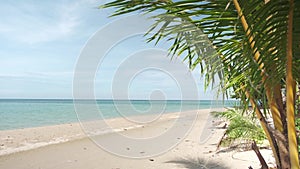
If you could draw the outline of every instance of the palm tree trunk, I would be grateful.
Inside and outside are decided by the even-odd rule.
[[[279,84],[274,87],[274,95],[275,101],[278,107],[280,114],[283,128],[283,132],[281,133],[285,134],[287,133],[287,129],[286,116],[286,111],[283,101],[283,97],[281,91],[281,84]]]
[[[295,111],[295,94],[294,96],[295,90],[295,82],[293,78],[292,69],[293,54],[292,51],[292,42],[293,34],[292,36],[293,28],[293,19],[294,1],[290,0],[290,8],[288,18],[287,47],[287,54],[286,79],[286,83],[287,105],[286,103],[287,109],[287,121],[288,133],[289,153],[290,157],[291,169],[298,169],[300,168],[299,163],[298,150],[296,134],[295,123],[295,117],[294,113]]]

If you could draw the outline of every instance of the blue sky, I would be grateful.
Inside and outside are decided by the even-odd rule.
[[[109,9],[97,9],[98,6],[106,1],[85,0],[65,1],[2,1],[0,7],[1,20],[0,25],[0,98],[72,98],[73,76],[78,59],[88,40],[106,25],[116,21],[121,17],[107,18],[112,11]],[[112,98],[112,86],[117,89],[122,88],[125,84],[127,94],[131,99],[160,98],[161,94],[157,91],[159,91],[169,99],[180,99],[180,91],[176,81],[184,81],[185,76],[193,76],[196,80],[199,92],[200,99],[210,99],[214,97],[214,93],[209,91],[205,94],[203,90],[203,85],[199,75],[196,71],[191,73],[187,70],[180,68],[182,75],[179,79],[175,79],[169,74],[161,70],[155,68],[138,71],[128,84],[117,79],[118,83],[114,85],[115,74],[120,66],[128,56],[136,56],[146,50],[163,50],[167,49],[168,44],[163,42],[161,46],[156,47],[152,44],[146,44],[142,35],[135,35],[122,40],[108,51],[104,60],[98,64],[98,68],[94,80],[96,97],[101,98]],[[161,58],[148,56],[144,60],[142,56],[136,58],[132,64],[127,65],[120,71],[124,74],[131,71],[134,66],[145,62],[163,64],[163,67],[170,67],[170,65],[174,65],[171,71],[180,69],[175,64],[181,65],[181,61],[171,60],[162,55]],[[112,33],[132,29],[132,28],[125,26],[111,29]],[[122,98],[126,96],[116,96]],[[139,25],[144,23],[135,23]],[[107,41],[111,40],[106,37]]]

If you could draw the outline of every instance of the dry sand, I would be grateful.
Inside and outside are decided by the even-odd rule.
[[[208,125],[207,121],[211,121],[208,115],[210,110],[199,110],[197,118],[194,122],[195,111],[184,112],[184,121],[177,122],[179,114],[175,113],[166,114],[158,119],[149,116],[137,117],[129,120],[138,121],[144,121],[144,123],[134,123],[125,119],[112,119],[105,121],[112,129],[107,128],[95,130],[98,136],[87,137],[83,131],[79,123],[24,129],[4,131],[0,131],[0,169],[105,169],[192,169],[211,168],[226,169],[228,168],[239,169],[243,168],[247,169],[250,165],[254,168],[259,168],[260,166],[254,152],[250,151],[245,152],[229,151],[216,151],[216,146],[225,131],[217,126]],[[176,122],[178,132],[186,126],[193,126],[185,137],[181,137],[179,133],[178,137],[171,135],[169,140],[152,144],[148,144],[142,147],[137,145],[131,145],[117,136],[121,136],[125,138],[134,138],[137,140],[145,140],[158,137],[171,129]],[[168,143],[172,144],[178,142],[176,146],[167,151],[162,151],[160,155],[151,156],[160,145],[164,149]],[[112,146],[105,150],[95,143],[96,139],[105,140],[105,145]],[[270,150],[261,150],[262,154],[266,157],[267,161],[272,161]],[[113,154],[114,148],[121,154],[127,155],[127,157],[123,157]],[[99,126],[97,122],[92,123],[90,122],[88,126]],[[207,139],[203,139],[203,134],[211,133]],[[88,130],[87,134],[92,134]],[[116,135],[116,131],[120,135]],[[146,120],[153,120],[150,122]]]

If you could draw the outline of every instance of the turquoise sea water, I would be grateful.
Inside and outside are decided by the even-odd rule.
[[[73,100],[69,99],[0,99],[0,130],[4,130],[24,128],[52,125],[68,123],[74,122],[78,122],[78,118],[74,106]],[[231,107],[236,105],[237,101],[214,101],[210,100],[190,101],[180,101],[176,100],[160,101],[138,100],[124,101],[120,100],[116,101],[110,100],[97,100],[96,105],[99,111],[96,114],[90,115],[92,110],[88,110],[94,102],[84,100],[86,101],[76,101],[76,104],[84,108],[84,112],[80,111],[80,117],[84,116],[85,111],[86,113],[85,120],[95,120],[96,116],[103,118],[111,118],[123,116],[137,115],[153,113],[163,113],[184,111],[188,110],[203,109],[216,108],[225,106],[226,107]]]

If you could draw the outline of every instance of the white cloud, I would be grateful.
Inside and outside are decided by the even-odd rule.
[[[78,3],[52,4],[40,2],[36,4],[25,2],[21,4],[17,4],[17,9],[15,4],[6,4],[0,7],[1,12],[2,20],[0,24],[0,34],[8,39],[10,39],[21,42],[31,44],[42,42],[47,42],[61,39],[72,35],[76,32],[76,28],[80,23],[80,12],[78,9],[81,5]]]

